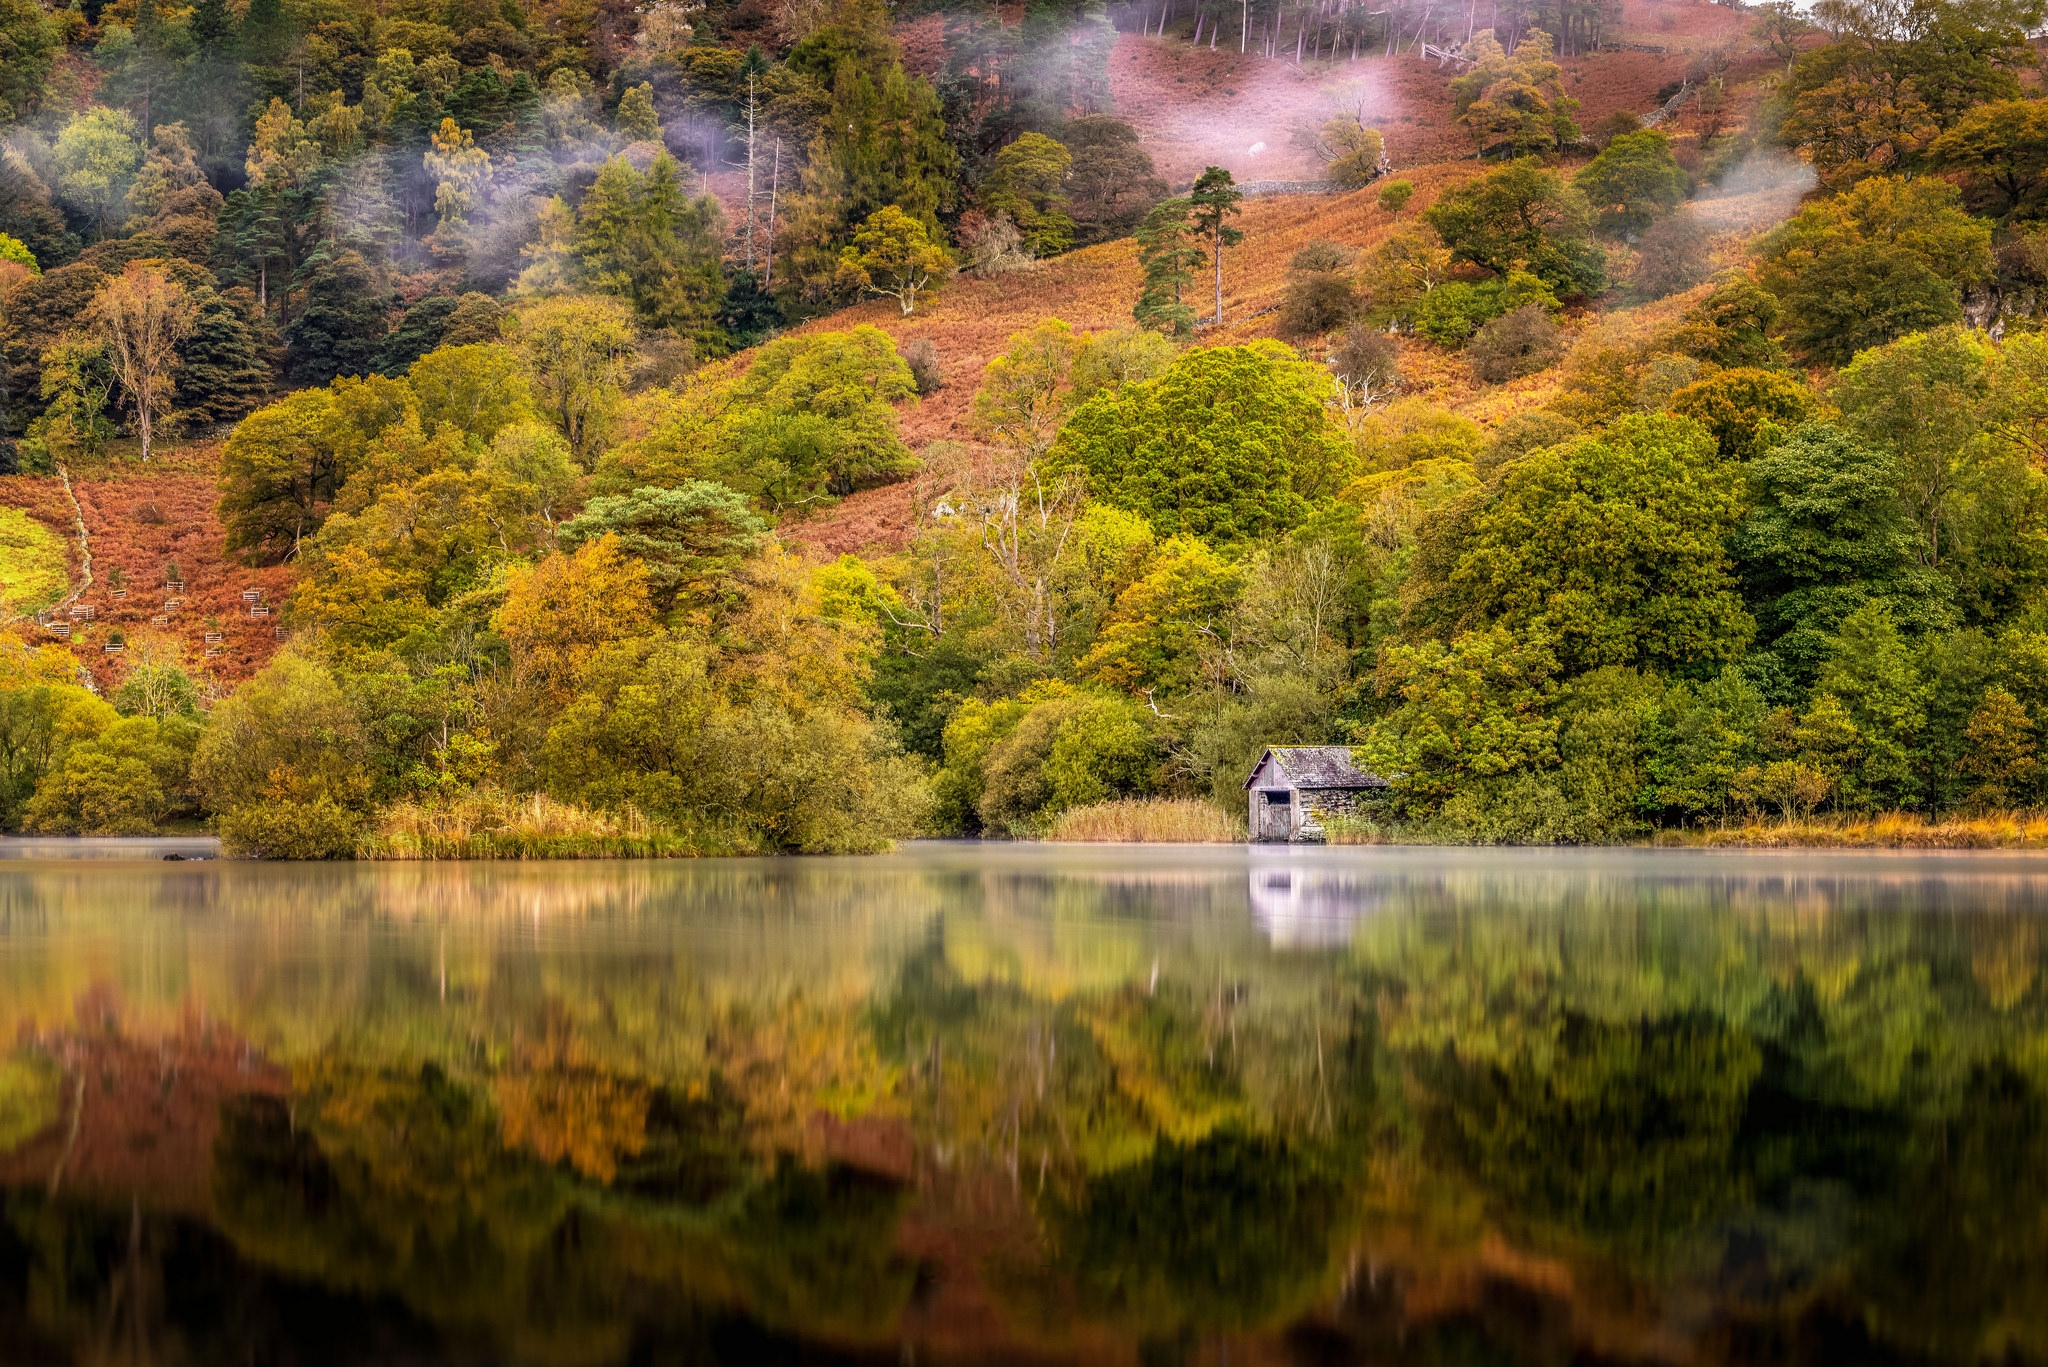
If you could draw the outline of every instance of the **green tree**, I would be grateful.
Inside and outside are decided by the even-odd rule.
[[[1930,694],[1911,648],[1883,601],[1871,600],[1843,619],[1816,680],[1817,689],[1842,701],[1863,744],[1860,763],[1844,792],[1845,799],[1856,805],[1914,806],[1923,796],[1923,776],[1919,771],[1919,744],[1927,723]]]
[[[61,764],[45,776],[24,813],[28,828],[52,833],[109,836],[150,834],[168,812],[174,794],[183,788],[198,727],[188,720],[139,717],[114,720],[96,735],[70,745]]]
[[[1583,195],[1557,174],[1543,168],[1534,158],[1522,157],[1474,181],[1446,190],[1423,215],[1458,261],[1470,262],[1502,276],[1519,269],[1539,277],[1560,297],[1569,298],[1595,294],[1605,286],[1604,254],[1587,239],[1592,214]]]
[[[1468,784],[1547,764],[1555,760],[1558,723],[1547,711],[1554,697],[1558,660],[1540,637],[1517,636],[1501,626],[1460,634],[1447,643],[1427,639],[1412,645],[1390,643],[1383,652],[1375,681],[1381,697],[1399,700],[1366,728],[1355,750],[1359,763],[1371,772],[1390,776],[1402,813],[1411,817],[1431,816]]]
[[[1859,352],[1913,332],[1961,320],[1961,289],[1991,278],[1990,226],[1963,213],[1956,188],[1940,180],[1872,177],[1833,199],[1811,204],[1760,243],[1759,283],[1783,303],[1789,341],[1816,360],[1842,366]]]
[[[294,651],[281,652],[257,676],[215,707],[211,722],[192,758],[191,774],[204,808],[218,815],[223,843],[233,852],[265,858],[300,859],[351,858],[370,792],[370,774],[363,760],[366,746],[363,726],[328,666]]]
[[[715,321],[725,292],[720,260],[724,224],[716,200],[707,194],[690,201],[684,194],[677,164],[665,153],[655,159],[644,177],[620,157],[607,161],[579,207],[573,243],[583,281],[596,290],[626,299],[645,323],[676,330],[706,356],[722,355],[729,343]]]
[[[1596,230],[1608,236],[1631,239],[1647,230],[1654,220],[1673,211],[1684,199],[1689,189],[1688,177],[1672,156],[1668,139],[1661,131],[1647,130],[1619,135],[1574,177],[1573,183],[1594,208]]]
[[[1734,541],[1746,592],[1758,623],[1758,644],[1781,660],[1789,682],[1799,688],[1814,679],[1835,633],[1847,617],[1871,601],[1885,602],[1894,620],[1924,630],[1946,626],[1951,612],[1945,581],[1919,566],[1918,534],[1900,494],[1900,466],[1890,454],[1861,444],[1837,427],[1811,422],[1747,466],[1753,504]]]
[[[1841,411],[1844,428],[1867,443],[1888,449],[1898,462],[1902,496],[1922,533],[1920,560],[1931,567],[1944,565],[1964,516],[1963,495],[1972,466],[1984,459],[1983,416],[1991,392],[1990,349],[1975,330],[1958,325],[1910,336],[1863,353],[1843,371],[1831,396]]]
[[[647,570],[647,585],[653,607],[664,614],[680,610],[687,616],[708,618],[738,592],[733,575],[741,561],[757,548],[769,525],[749,509],[743,496],[722,485],[706,481],[691,481],[672,489],[641,488],[627,495],[601,496],[592,500],[577,517],[563,524],[558,535],[564,549],[572,551],[586,541],[605,535],[614,536],[621,551],[636,558]]]
[[[1154,205],[1136,231],[1140,265],[1145,279],[1132,316],[1142,328],[1159,331],[1184,341],[1193,336],[1194,310],[1182,300],[1182,291],[1208,261],[1191,229],[1191,200],[1185,197],[1165,199]]]
[[[900,437],[895,404],[915,398],[915,381],[887,334],[865,324],[850,331],[780,338],[766,345],[729,391],[736,405],[731,421],[721,427],[723,452],[712,456],[711,471],[730,472],[744,489],[761,492],[779,506],[800,503],[826,493],[844,497],[864,481],[911,472],[917,464]]]
[[[185,412],[206,423],[233,422],[256,407],[270,388],[272,376],[254,332],[240,311],[214,288],[202,285],[190,292],[193,309],[191,327],[180,346],[174,375],[177,395]]]
[[[643,82],[624,91],[617,107],[615,122],[619,132],[630,140],[659,142],[662,138],[662,129],[653,103],[653,89],[651,83]]]
[[[1190,225],[1195,233],[1208,239],[1210,260],[1214,270],[1216,309],[1213,321],[1219,324],[1223,321],[1223,250],[1242,243],[1243,231],[1226,225],[1226,217],[1240,214],[1241,192],[1235,189],[1231,172],[1211,165],[1198,177],[1188,196]]]
[[[39,106],[62,39],[40,5],[31,0],[0,0],[0,122],[11,122],[35,110]]]
[[[929,84],[904,72],[879,7],[869,12],[848,8],[837,23],[818,29],[792,49],[785,63],[791,73],[804,77],[822,98],[803,172],[803,188],[790,213],[791,266],[809,294],[817,298],[834,293],[841,252],[855,227],[891,205],[923,224],[928,238],[939,239],[939,213],[955,207],[960,159],[948,137],[941,103]]]
[[[1094,498],[1147,517],[1160,537],[1190,534],[1216,544],[1264,536],[1298,525],[1316,504],[1334,496],[1354,471],[1355,459],[1323,405],[1329,379],[1279,342],[1256,342],[1249,345],[1196,350],[1182,356],[1155,379],[1096,394],[1073,414],[1048,456],[1048,471],[1082,473]]]
[[[1144,575],[1122,590],[1087,655],[1077,665],[1080,672],[1103,686],[1131,693],[1173,695],[1192,691],[1200,681],[1204,633],[1216,627],[1241,589],[1243,573],[1199,540],[1183,536],[1159,545]]]
[[[142,155],[136,122],[126,111],[96,106],[71,117],[57,138],[53,154],[58,173],[58,191],[93,221],[97,237],[104,239],[110,226],[125,217],[124,203]]]
[[[853,243],[841,250],[840,281],[847,290],[896,299],[904,317],[913,315],[917,296],[934,292],[953,263],[945,248],[931,241],[922,222],[890,204],[870,215],[853,235]]]
[[[1981,701],[1970,715],[1966,730],[1967,748],[1956,769],[1973,784],[1965,800],[1968,805],[1982,812],[2024,805],[2036,792],[2040,768],[2031,719],[2010,692],[1994,686],[1985,691]]]
[[[226,529],[226,549],[258,559],[289,557],[321,525],[346,479],[362,461],[371,440],[415,409],[411,393],[402,383],[374,376],[361,380],[343,380],[328,388],[300,390],[251,414],[239,424],[222,449],[219,514]]]
[[[1785,372],[1739,366],[1719,372],[1674,391],[1665,407],[1672,413],[1695,420],[1713,434],[1723,457],[1747,461],[1765,452],[1811,416],[1817,400],[1811,391]]]
[[[1469,518],[1469,530],[1447,543],[1448,571],[1417,571],[1405,616],[1410,630],[1440,633],[1499,624],[1549,643],[1567,676],[1614,664],[1699,676],[1743,655],[1755,626],[1741,602],[1726,542],[1746,510],[1742,469],[1720,458],[1707,432],[1689,419],[1633,416],[1617,420],[1602,434],[1534,452],[1514,464],[1476,506],[1452,505],[1436,518],[1444,531]]]
[[[1062,187],[1074,157],[1064,145],[1042,134],[1028,131],[998,153],[982,186],[980,201],[984,212],[1006,214],[1023,234],[1032,255],[1043,259],[1072,248],[1076,227],[1067,210],[1067,197]]]

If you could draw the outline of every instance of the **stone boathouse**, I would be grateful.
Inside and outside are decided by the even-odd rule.
[[[1267,748],[1243,786],[1249,797],[1249,834],[1253,842],[1319,842],[1324,839],[1323,821],[1328,817],[1361,814],[1375,807],[1389,785],[1385,779],[1354,767],[1348,746]]]

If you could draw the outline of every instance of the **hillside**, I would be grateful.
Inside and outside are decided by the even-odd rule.
[[[277,616],[251,617],[242,594],[257,590],[274,611],[294,582],[290,565],[254,570],[227,558],[214,508],[218,442],[166,445],[147,471],[118,456],[72,471],[95,571],[83,589],[72,505],[54,478],[0,477],[0,503],[24,509],[61,539],[76,599],[96,613],[73,633],[71,648],[98,687],[117,686],[133,654],[105,651],[110,636],[161,633],[181,646],[211,689],[222,691],[262,667],[280,642]],[[1417,186],[1407,222],[1444,190],[1482,172],[1453,116],[1446,69],[1413,53],[1303,64],[1168,38],[1121,32],[1108,63],[1114,111],[1134,126],[1163,177],[1182,187],[1209,164],[1227,167],[1240,181],[1317,179],[1321,168],[1294,136],[1337,108],[1355,109],[1384,130],[1395,172]],[[962,276],[907,318],[887,299],[841,310],[799,328],[810,333],[872,323],[904,345],[923,339],[939,351],[945,388],[902,410],[902,432],[914,450],[938,440],[973,441],[965,417],[984,368],[1013,334],[1050,315],[1085,331],[1127,326],[1139,283],[1134,244],[1127,238],[1058,256],[1022,273],[988,280]],[[1775,61],[1746,43],[1742,14],[1715,4],[1627,2],[1609,45],[1660,46],[1666,51],[1606,50],[1561,58],[1566,89],[1582,103],[1576,118],[1587,127],[1619,109],[1646,114],[1703,50],[1721,50],[1738,104],[1755,100],[1754,79]],[[1240,220],[1246,242],[1225,257],[1223,325],[1201,327],[1197,340],[1216,345],[1272,336],[1290,258],[1318,238],[1369,250],[1398,226],[1368,190],[1347,194],[1287,194],[1248,200]],[[856,492],[812,519],[785,522],[784,539],[824,555],[900,548],[912,530],[910,485],[901,483]],[[1555,369],[1505,386],[1480,386],[1462,359],[1418,342],[1407,349],[1408,391],[1489,423],[1543,398],[1558,383]],[[1788,213],[1805,183],[1786,180],[1702,203],[1700,213],[1734,238]],[[934,75],[945,66],[944,21],[928,15],[899,26],[908,69]],[[736,219],[745,192],[739,171],[724,171],[706,182]],[[1566,321],[1573,334],[1631,325],[1624,309],[1606,318],[1582,313]],[[185,577],[182,595],[163,591],[165,566],[175,563]],[[128,592],[113,593],[115,569]]]

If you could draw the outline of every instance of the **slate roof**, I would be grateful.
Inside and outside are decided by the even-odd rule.
[[[1266,750],[1243,786],[1248,791],[1258,771],[1269,757],[1276,760],[1281,771],[1293,787],[1300,789],[1373,789],[1390,787],[1388,780],[1358,769],[1352,764],[1350,748],[1342,746],[1316,747],[1277,747]]]

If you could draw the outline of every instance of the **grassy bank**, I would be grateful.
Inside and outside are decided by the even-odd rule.
[[[1929,819],[1916,814],[1899,812],[1870,815],[1815,816],[1792,820],[1768,820],[1722,828],[1659,832],[1651,844],[1686,847],[1954,849],[2048,849],[2048,812],[2019,811]]]
[[[694,857],[759,853],[752,844],[725,832],[677,832],[635,811],[599,812],[537,794],[521,797],[481,790],[441,803],[402,802],[384,810],[358,844],[357,858],[372,860],[509,860]]]
[[[1235,843],[1247,839],[1244,821],[1205,801],[1190,799],[1129,799],[1069,809],[1058,817],[1043,838],[1053,841],[1103,843]]]

